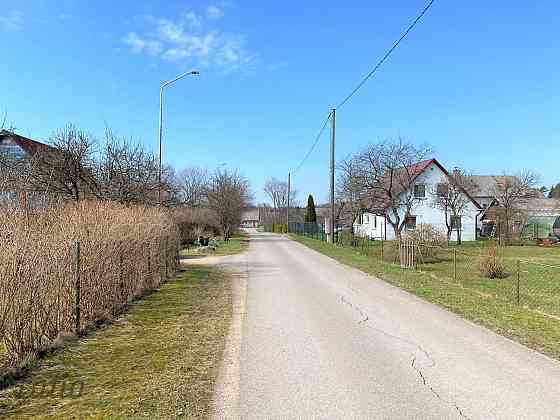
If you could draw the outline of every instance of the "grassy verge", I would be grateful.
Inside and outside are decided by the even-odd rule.
[[[334,246],[318,240],[299,236],[292,236],[293,239],[315,250],[346,264],[378,277],[388,282],[486,327],[546,354],[560,360],[560,321],[543,315],[528,307],[516,304],[487,295],[481,294],[479,290],[467,287],[459,283],[455,283],[444,277],[440,277],[432,271],[419,271],[403,270],[398,266],[362,254],[356,248]]]
[[[220,239],[216,240],[217,246],[214,251],[208,248],[197,248],[199,247],[188,248],[181,251],[181,256],[186,257],[200,255],[214,255],[218,256],[229,255],[240,253],[247,249],[249,244],[247,235],[243,233],[239,233],[226,242]]]
[[[160,290],[133,305],[130,311],[117,322],[101,329],[61,352],[43,360],[27,380],[0,393],[0,418],[85,418],[205,418],[209,412],[215,378],[231,316],[231,285],[227,274],[217,269],[205,266],[197,266],[180,273],[177,279],[164,285]]]

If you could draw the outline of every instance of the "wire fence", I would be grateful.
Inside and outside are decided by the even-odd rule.
[[[544,256],[531,256],[532,250],[543,250],[535,246],[509,247],[495,246],[495,252],[488,255],[486,246],[461,245],[439,246],[404,241],[400,242],[387,240],[354,237],[347,232],[339,232],[335,237],[335,246],[353,249],[357,253],[368,258],[373,263],[389,264],[423,272],[434,279],[469,289],[480,296],[481,300],[488,299],[495,299],[529,308],[560,320],[560,265],[554,262],[560,260],[560,250],[553,249]],[[290,225],[290,232],[302,236],[321,241],[326,241],[327,237],[321,224],[316,228],[299,224],[295,226]]]
[[[36,210],[31,215],[20,209],[5,212],[0,237],[0,356],[0,369],[17,364],[30,354],[38,354],[48,349],[62,335],[72,333],[79,334],[117,316],[129,302],[158,287],[178,269],[179,238],[177,229],[164,209],[127,207],[105,202],[85,202],[66,204],[51,208]]]

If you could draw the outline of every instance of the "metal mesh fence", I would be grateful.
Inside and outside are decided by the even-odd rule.
[[[534,249],[534,247],[504,247],[493,244],[486,246],[434,246],[416,243],[414,254],[415,261],[414,268],[440,281],[451,283],[466,288],[479,295],[481,299],[496,299],[526,307],[552,317],[560,319],[560,266],[521,257],[514,254],[518,253],[522,256],[528,253],[519,251]],[[350,248],[359,254],[375,261],[397,265],[401,265],[402,252],[398,241],[354,237],[348,232],[337,232],[334,246]],[[291,233],[322,241],[328,240],[323,227],[295,226],[289,225]],[[557,258],[560,262],[560,251]]]

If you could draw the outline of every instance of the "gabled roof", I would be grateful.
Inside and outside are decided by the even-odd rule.
[[[40,151],[48,150],[53,149],[52,146],[47,145],[43,143],[30,139],[9,131],[5,130],[0,130],[0,139],[5,138],[9,138],[15,142],[18,146],[28,154],[32,155]]]
[[[451,182],[453,178],[446,169],[441,165],[437,159],[433,158],[432,159],[424,160],[411,165],[396,169],[393,175],[393,179],[397,179],[398,185],[394,186],[392,192],[395,196],[400,194],[410,187],[414,182],[429,166],[433,164],[439,168]],[[388,208],[390,204],[387,199],[378,189],[374,188],[368,192],[368,208],[377,214],[382,214]],[[482,209],[481,205],[468,193],[464,188],[460,187],[463,193],[478,209]],[[388,178],[387,180],[381,180],[381,184],[391,182]]]
[[[506,181],[512,183],[519,181],[517,177],[513,176],[509,176],[479,175],[474,175],[467,177],[476,187],[475,191],[471,191],[472,194],[477,197],[493,197],[495,194],[495,190],[497,185]]]

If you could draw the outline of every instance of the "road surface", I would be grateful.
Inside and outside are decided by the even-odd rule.
[[[237,314],[237,334],[233,335],[232,353],[225,369],[230,371],[227,389],[220,399],[232,403],[216,417],[251,419],[547,419],[560,418],[560,363],[550,359],[359,271],[348,267],[279,235],[253,232],[248,253],[228,259],[227,264],[248,272]]]

